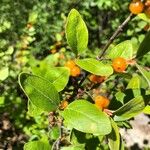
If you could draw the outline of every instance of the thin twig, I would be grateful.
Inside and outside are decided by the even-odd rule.
[[[125,20],[117,29],[113,35],[111,37],[107,43],[104,47],[102,51],[102,53],[101,51],[98,57],[98,59],[101,59],[102,57],[105,53],[107,49],[114,40],[118,35],[119,33],[123,31],[123,29],[132,18],[133,14],[131,12],[130,14]]]
[[[60,150],[60,146],[63,134],[63,127],[62,129],[63,123],[63,119],[62,119],[58,122],[59,132],[59,137],[54,143],[52,147],[52,150]]]

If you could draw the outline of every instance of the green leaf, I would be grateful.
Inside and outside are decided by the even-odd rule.
[[[40,76],[46,79],[52,83],[54,85],[58,92],[62,91],[65,87],[67,84],[69,79],[69,75],[70,73],[68,68],[64,67],[51,67],[45,66],[47,67],[36,67],[32,69],[33,73],[36,75]]]
[[[150,72],[149,72],[142,67],[137,64],[136,65],[136,66],[143,76],[147,82],[149,87],[150,87]]]
[[[148,17],[147,16],[145,13],[141,13],[137,15],[138,17],[147,22],[150,23],[150,18]]]
[[[124,101],[123,102],[125,95],[123,92],[119,91],[115,94],[115,96],[117,101],[121,102],[123,105]]]
[[[140,89],[141,85],[141,80],[139,76],[137,75],[135,76],[132,77],[132,78],[129,82],[127,86],[127,89]]]
[[[69,45],[75,54],[81,53],[85,51],[87,47],[88,41],[88,31],[86,25],[78,11],[74,9],[72,9],[69,14],[67,19],[66,30],[66,35],[67,41]]]
[[[85,100],[77,100],[73,102],[65,109],[64,113],[63,111],[63,116],[67,125],[73,128],[82,132],[89,133],[91,133],[99,135],[105,135],[110,133],[111,131],[111,126],[110,121],[107,115],[100,110],[92,104],[89,102]]]
[[[50,150],[51,149],[51,145],[50,147],[48,140],[47,141],[45,140],[41,140],[37,141],[31,141],[25,144],[24,146],[24,150]]]
[[[28,112],[30,116],[34,117],[40,115],[43,111],[41,108],[37,107],[29,100],[28,103]]]
[[[60,149],[62,150],[85,150],[85,145],[83,144],[77,144],[79,145],[68,146],[70,147],[64,147]]]
[[[44,111],[50,112],[51,111],[56,110],[59,104],[59,95],[53,84],[42,78],[37,76],[25,73],[21,73],[19,76],[19,83],[21,87],[29,99],[35,106]]]
[[[150,51],[149,43],[150,41],[150,31],[149,31],[140,45],[137,52],[136,57],[137,58],[144,56],[144,55]]]
[[[148,105],[144,108],[143,113],[150,115],[150,105]]]
[[[119,130],[117,125],[113,120],[112,118],[111,120],[112,130],[110,134],[108,135],[108,139],[109,143],[108,143],[110,150],[120,150],[120,137]]]
[[[76,64],[82,68],[83,69],[93,74],[103,76],[111,76],[109,75],[113,74],[113,67],[112,69],[111,65],[107,64],[103,64],[103,63],[95,59],[91,58],[87,58],[85,59],[80,59],[76,60]]]
[[[137,115],[142,112],[145,107],[148,103],[148,102],[150,99],[150,95],[145,95],[147,96],[139,96],[131,100],[124,105],[120,108],[114,112],[114,116],[115,114],[114,119],[116,121],[124,121],[129,119]]]
[[[108,55],[107,56],[108,58],[113,59],[117,58],[118,57],[122,57],[126,59],[132,59],[133,57],[133,46],[131,41],[127,40],[128,41],[125,41],[121,43],[120,43],[114,47],[110,50]]]
[[[1,68],[0,71],[0,80],[2,81],[6,79],[9,75],[9,71],[8,67],[3,67],[5,68]]]

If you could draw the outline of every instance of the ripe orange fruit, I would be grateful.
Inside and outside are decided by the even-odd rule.
[[[115,58],[112,63],[112,65],[113,69],[117,72],[124,72],[127,66],[127,63],[125,59],[121,57],[117,57],[119,58]]]
[[[133,14],[138,14],[142,12],[144,8],[144,4],[139,0],[134,0],[130,3],[129,8],[130,12]]]
[[[67,100],[63,100],[61,103],[59,108],[61,109],[65,109],[68,105],[68,101]]]
[[[110,102],[109,99],[103,96],[99,96],[101,95],[97,96],[94,98],[95,104],[98,108],[103,109],[103,108],[107,108]]]
[[[74,61],[72,60],[70,60],[66,62],[65,66],[69,68],[70,69],[74,68],[76,65]]]
[[[78,66],[74,66],[74,67],[70,69],[70,75],[74,77],[79,76],[81,73],[81,71],[79,67]]]
[[[105,77],[104,76],[100,76],[94,75],[93,74],[89,76],[89,80],[94,83],[102,83],[105,79]]]

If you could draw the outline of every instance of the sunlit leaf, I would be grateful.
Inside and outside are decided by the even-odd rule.
[[[88,42],[88,31],[86,25],[83,20],[81,16],[77,10],[73,9],[72,9],[69,14],[67,19],[66,30],[66,35],[67,41],[69,45],[73,51],[73,52],[77,54],[80,53],[84,52],[86,50]]]
[[[67,84],[69,79],[69,75],[70,73],[68,68],[64,67],[51,67],[47,66],[45,67],[34,67],[32,70],[34,74],[42,77],[46,79],[52,83],[54,85],[58,92],[63,90]]]
[[[142,112],[145,107],[148,103],[150,99],[150,95],[146,95],[148,96],[139,96],[131,100],[124,105],[120,108],[114,112],[114,116],[115,114],[114,119],[116,121],[122,121],[127,120],[137,115]]]
[[[93,74],[103,76],[111,76],[109,75],[113,74],[113,70],[111,66],[112,65],[107,64],[103,64],[103,63],[95,59],[91,58],[87,58],[85,59],[80,59],[76,60],[76,64],[82,68],[83,69]]]
[[[132,59],[133,55],[133,46],[131,41],[127,40],[128,41],[125,41],[121,43],[120,43],[114,47],[110,50],[108,55],[107,56],[108,58],[113,59],[117,58],[118,57],[122,57],[126,59]]]
[[[53,84],[42,78],[37,76],[25,73],[21,73],[19,76],[19,83],[21,87],[31,102],[37,107],[44,111],[52,111],[56,109],[57,109],[60,100],[59,99],[59,95]]]
[[[63,115],[65,121],[67,125],[73,128],[82,132],[89,133],[91,133],[101,135],[105,135],[110,133],[111,131],[111,126],[110,121],[107,115],[104,113],[94,105],[89,102],[85,100],[77,100],[73,102],[64,110]]]

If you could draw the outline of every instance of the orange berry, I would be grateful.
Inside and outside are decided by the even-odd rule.
[[[119,58],[115,58],[112,63],[112,65],[113,69],[117,72],[124,72],[127,66],[127,63],[125,59],[121,57],[117,57]]]
[[[144,8],[144,4],[139,0],[135,0],[131,2],[129,6],[129,9],[132,14],[138,14],[142,12]]]
[[[150,18],[150,7],[147,7],[144,12],[146,15],[146,16]]]
[[[92,74],[92,75],[89,76],[89,80],[92,82],[97,83],[97,76]]]
[[[68,101],[67,100],[63,100],[61,103],[59,108],[61,109],[65,109],[68,105]]]
[[[105,79],[105,77],[104,76],[100,76],[94,75],[93,74],[89,76],[89,80],[94,83],[102,83]]]
[[[98,108],[103,109],[103,108],[107,108],[110,102],[109,99],[105,98],[107,97],[102,96],[98,95],[100,96],[96,96],[94,100],[95,100],[95,104]]]
[[[78,66],[74,66],[71,70],[70,68],[70,75],[74,77],[79,76],[81,74],[81,70],[80,69]]]
[[[70,69],[74,68],[76,64],[75,63],[73,60],[70,60],[66,62],[65,66],[69,68]]]

